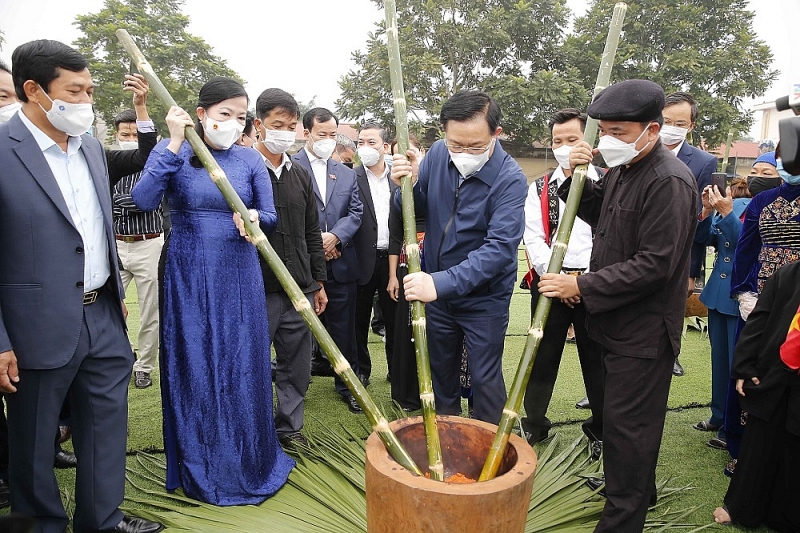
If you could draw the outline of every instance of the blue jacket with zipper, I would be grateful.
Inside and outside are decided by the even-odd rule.
[[[507,312],[517,274],[518,262],[518,248],[524,227],[524,204],[527,191],[527,181],[517,162],[504,151],[499,141],[495,143],[493,154],[480,171],[463,179],[452,162],[444,142],[440,140],[433,145],[420,165],[419,178],[414,187],[415,210],[426,217],[426,226],[424,252],[426,271],[432,275],[439,300],[446,300],[453,312],[497,314]],[[395,205],[400,208],[399,188],[394,197]]]

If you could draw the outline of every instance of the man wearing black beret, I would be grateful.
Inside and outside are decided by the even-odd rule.
[[[586,180],[578,215],[597,230],[588,273],[578,277],[559,274],[543,274],[538,291],[547,296],[573,302],[583,301],[588,314],[588,334],[602,346],[605,373],[604,466],[607,501],[595,532],[641,533],[649,503],[655,500],[655,470],[661,441],[674,359],[680,348],[691,247],[696,227],[697,188],[692,172],[661,143],[659,136],[665,97],[661,86],[647,80],[627,80],[605,88],[588,108],[588,114],[599,121],[600,137],[597,151],[583,141],[570,152],[570,167],[589,163],[598,151],[611,169],[597,182]],[[566,200],[571,179],[561,186],[558,193]]]

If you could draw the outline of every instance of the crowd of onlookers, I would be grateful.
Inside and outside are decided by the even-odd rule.
[[[747,177],[712,186],[717,159],[687,142],[700,114],[692,96],[683,92],[668,94],[649,80],[625,80],[602,90],[587,110],[559,109],[548,122],[557,167],[529,185],[518,164],[501,146],[501,109],[488,94],[462,90],[443,102],[440,118],[445,138],[425,147],[415,138],[403,154],[385,124],[365,122],[354,141],[340,134],[338,118],[324,107],[301,113],[293,95],[276,87],[264,90],[253,103],[241,83],[224,77],[208,80],[199,91],[195,115],[173,106],[166,117],[168,132],[157,132],[147,110],[148,82],[139,74],[125,76],[124,89],[133,93],[133,107],[114,118],[115,145],[105,149],[90,135],[94,87],[85,57],[59,42],[40,40],[16,48],[10,68],[0,63],[0,382],[9,415],[0,430],[0,505],[36,519],[37,532],[63,531],[68,522],[52,469],[78,467],[74,531],[156,532],[162,525],[118,511],[124,491],[128,383],[150,388],[154,367],[159,366],[168,488],[216,505],[259,504],[283,486],[295,462],[287,452],[303,447],[304,400],[312,374],[334,375],[334,389],[353,414],[363,407],[324,356],[332,347],[314,339],[299,310],[309,308],[319,315],[338,350],[365,387],[373,378],[369,328],[382,329],[392,398],[406,412],[420,408],[413,329],[413,301],[423,302],[437,413],[461,415],[462,396],[469,399],[469,416],[497,424],[507,398],[501,362],[521,242],[531,266],[521,285],[531,290],[531,316],[540,293],[553,300],[526,392],[522,432],[531,444],[547,439],[552,423],[546,417],[567,336],[576,342],[591,416],[582,424],[594,459],[604,461],[604,477],[586,481],[608,499],[596,531],[641,531],[647,509],[656,500],[655,473],[671,378],[684,372],[678,360],[686,299],[702,278],[701,302],[707,307],[712,367],[711,414],[693,427],[713,433],[708,445],[729,452],[730,487],[714,520],[795,532],[800,522],[793,506],[796,444],[800,430],[793,412],[800,352],[796,263],[800,257],[800,178],[783,169],[779,149],[761,154]],[[234,214],[185,134],[190,127],[199,136],[287,269],[302,298],[256,253],[241,215]],[[576,168],[588,164],[577,216],[559,271],[549,267]],[[132,280],[137,287],[140,320],[136,355],[127,336],[124,294]],[[399,183],[409,174],[414,184],[415,232],[404,233]],[[598,121],[601,136],[596,150],[583,140],[588,117]],[[409,274],[409,258],[420,253],[423,271]],[[714,269],[704,273],[707,246],[715,249]],[[304,146],[292,155],[298,124],[302,124]],[[71,432],[75,455],[60,448]]]

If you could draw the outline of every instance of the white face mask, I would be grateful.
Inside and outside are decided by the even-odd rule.
[[[295,131],[273,130],[265,128],[264,138],[262,141],[267,150],[276,155],[284,153],[292,147],[295,141]]]
[[[627,143],[611,135],[605,135],[601,137],[598,143],[598,150],[609,167],[613,167],[627,164],[641,153],[650,143],[649,141],[641,150],[636,150],[636,144],[648,130],[649,123],[633,143]]]
[[[134,150],[138,149],[138,141],[118,141],[118,145],[119,145],[121,150]]]
[[[203,125],[207,140],[212,146],[218,149],[225,150],[229,149],[241,136],[244,130],[244,126],[235,119],[230,119],[223,121],[217,121],[207,115]]]
[[[321,139],[313,142],[312,149],[313,153],[319,158],[325,160],[329,159],[336,147],[336,141],[333,139]]]
[[[465,178],[480,171],[484,165],[488,162],[492,146],[481,154],[458,153],[454,153],[448,150],[451,159],[461,175]],[[492,143],[496,140],[493,138]]]
[[[663,143],[668,146],[673,146],[678,144],[683,141],[688,133],[688,128],[684,128],[668,125],[663,125],[659,133],[660,137]]]
[[[379,151],[374,148],[367,146],[362,146],[357,149],[358,156],[365,168],[366,167],[371,167],[377,164],[381,157]]]
[[[569,157],[571,151],[573,147],[568,145],[563,145],[558,148],[552,150],[554,156],[558,163],[561,168],[568,169],[570,168]]]
[[[42,91],[52,103],[51,109],[47,111],[39,104],[40,108],[45,112],[46,116],[54,128],[71,136],[79,136],[88,132],[92,125],[95,118],[92,104],[88,103],[78,104],[65,102],[59,99],[53,100],[42,88]]]
[[[15,102],[0,108],[0,124],[7,122],[11,119],[22,106],[19,102]]]

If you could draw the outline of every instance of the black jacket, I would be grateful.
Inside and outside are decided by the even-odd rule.
[[[151,151],[156,145],[158,141],[156,132],[148,132],[150,133],[138,132],[138,142],[139,146],[137,150],[112,150],[105,147],[105,153],[107,160],[110,183],[111,189],[119,182],[121,178],[142,171],[149,156]]]
[[[658,141],[656,145],[644,158],[629,166],[612,167],[599,181],[586,180],[579,209],[578,215],[596,230],[590,264],[590,272],[577,278],[588,314],[587,325],[591,337],[614,353],[633,357],[652,358],[657,356],[660,339],[668,334],[675,356],[679,352],[683,325],[690,254],[697,222],[697,189],[695,180],[689,169]],[[572,179],[568,177],[557,192],[566,201]]]
[[[741,332],[735,348],[732,372],[733,379],[744,379],[744,397],[739,396],[740,407],[751,415],[763,420],[768,420],[781,397],[789,389],[789,409],[787,419],[787,429],[794,434],[800,435],[800,379],[797,373],[787,367],[780,359],[780,347],[785,341],[792,321],[800,305],[800,262],[793,262],[777,270],[767,281],[755,307]],[[760,384],[756,385],[751,381],[751,377],[759,377]]]
[[[327,281],[326,268],[319,225],[317,205],[310,174],[300,165],[294,162],[289,170],[285,166],[279,179],[272,170],[268,169],[272,183],[274,205],[279,218],[274,232],[267,233],[268,240],[303,292],[307,294],[321,289],[318,281]],[[274,274],[262,257],[261,260],[262,273],[266,292],[271,293],[284,291]]]
[[[365,167],[361,165],[354,168],[356,173],[360,200],[364,207],[360,227],[354,237],[354,242],[359,264],[360,274],[358,285],[366,285],[373,276],[376,254],[378,231],[376,214]],[[388,180],[390,192],[389,198],[390,204],[394,190],[399,187],[389,178]]]

